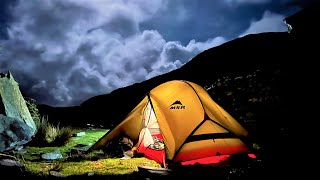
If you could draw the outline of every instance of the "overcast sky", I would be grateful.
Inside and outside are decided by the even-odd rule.
[[[288,16],[300,10],[301,3],[291,3],[295,0],[170,0],[1,0],[0,7],[0,72],[11,71],[24,95],[33,98],[40,104],[44,103],[52,106],[67,106],[78,105],[92,96],[109,93],[118,88],[130,85],[173,70],[178,68],[203,51],[239,37],[254,33],[269,32],[283,32],[287,30],[283,20]]]

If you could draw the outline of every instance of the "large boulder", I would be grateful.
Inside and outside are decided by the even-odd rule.
[[[5,151],[10,150],[18,146],[20,146],[30,141],[33,135],[32,130],[27,124],[23,122],[13,118],[0,114],[0,152],[4,152]]]
[[[26,124],[31,128],[31,132],[33,135],[36,131],[36,126],[34,121],[27,106],[26,102],[21,93],[19,87],[18,83],[15,81],[11,73],[9,72],[5,74],[4,73],[0,73],[0,113],[12,118],[13,118]]]
[[[36,132],[36,126],[34,121],[27,106],[26,102],[21,93],[18,84],[14,79],[11,73],[10,72],[6,73],[0,73],[0,152],[2,152],[24,144],[31,140],[31,138]]]

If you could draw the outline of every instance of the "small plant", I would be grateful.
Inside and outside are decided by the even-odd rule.
[[[35,145],[44,147],[45,146],[62,146],[64,145],[71,139],[73,132],[72,128],[68,127],[64,127],[60,128],[59,125],[55,126],[48,122],[48,116],[43,116],[40,122],[37,126],[37,131],[35,135],[29,144],[30,146],[34,146]]]
[[[50,144],[54,141],[55,141],[56,136],[57,137],[59,129],[59,127],[56,127],[49,123],[47,123],[47,125],[45,127],[45,139],[48,144]]]
[[[57,126],[56,131],[56,135],[54,139],[51,143],[53,146],[59,146],[64,145],[69,142],[73,134],[73,131],[71,127],[65,127],[59,128],[59,126]]]

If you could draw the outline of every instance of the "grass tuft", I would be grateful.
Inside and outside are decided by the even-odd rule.
[[[48,122],[48,116],[43,116],[40,121],[37,125],[37,132],[28,145],[31,146],[43,147],[58,146],[62,146],[68,143],[70,140],[73,134],[73,129],[70,127],[59,127],[59,125],[55,126]]]

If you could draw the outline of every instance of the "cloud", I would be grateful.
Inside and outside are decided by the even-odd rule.
[[[284,19],[285,17],[283,15],[271,12],[267,10],[268,11],[265,11],[261,19],[260,20],[251,22],[251,23],[248,29],[243,32],[240,36],[241,37],[250,34],[255,34],[265,32],[282,32],[287,31],[287,27],[285,23],[284,24]]]
[[[0,4],[0,39],[7,39],[7,33],[6,28],[8,27],[8,23],[11,19],[10,11],[11,7],[15,5],[16,1],[17,0],[2,0]]]
[[[235,3],[242,4],[240,3],[247,4],[263,4],[271,2],[271,0],[226,0],[227,3]]]
[[[215,37],[217,38],[207,40],[206,42],[196,42],[195,40],[191,40],[188,45],[184,46],[179,43],[181,42],[171,41],[167,42],[164,46],[160,55],[160,59],[155,63],[154,63],[152,67],[153,71],[149,73],[147,79],[154,77],[154,76],[162,74],[178,68],[179,68],[186,63],[195,56],[203,51],[213,47],[218,46],[222,44],[227,41],[227,40],[222,37]]]
[[[147,21],[161,11],[166,9],[167,1],[163,0],[111,1],[91,0],[61,0],[49,1],[35,0],[33,1],[19,1],[13,9],[14,20],[8,29],[8,39],[0,41],[4,48],[0,58],[0,72],[10,70],[25,94],[37,100],[38,103],[43,103],[55,106],[64,106],[77,105],[89,98],[96,95],[109,93],[115,89],[133,84],[180,67],[187,62],[194,56],[202,51],[225,42],[225,38],[219,37],[213,38],[203,42],[191,41],[185,46],[178,41],[166,41],[162,35],[156,30],[141,30],[140,24]]]

